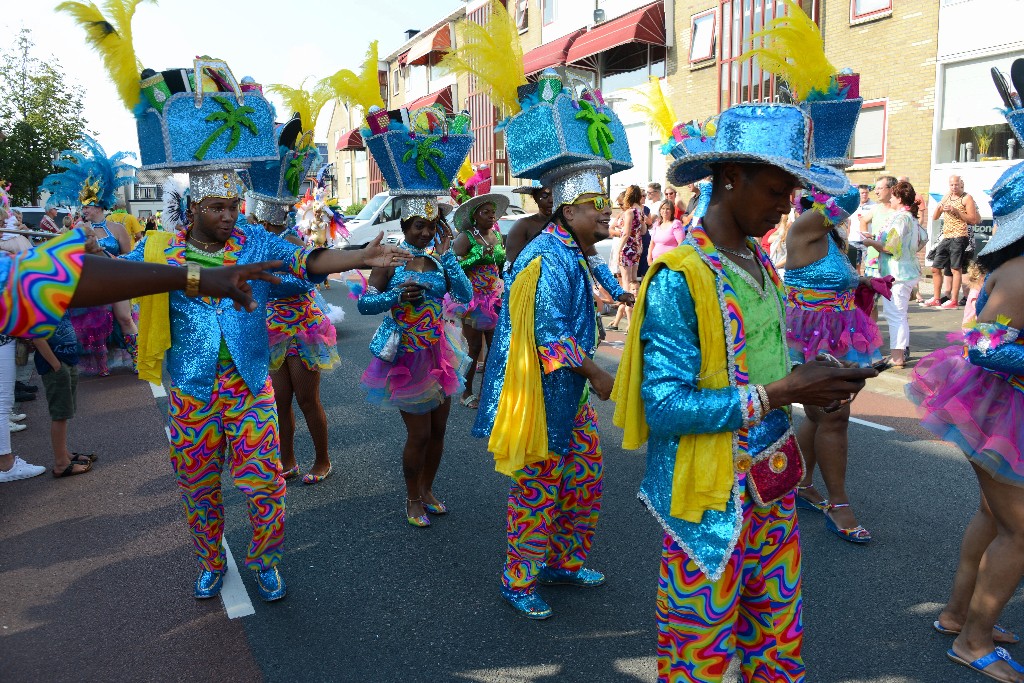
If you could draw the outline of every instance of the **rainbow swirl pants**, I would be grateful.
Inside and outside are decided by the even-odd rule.
[[[596,413],[589,402],[583,402],[575,417],[569,452],[564,457],[552,453],[545,461],[532,464],[515,473],[508,500],[507,517],[508,550],[502,580],[506,588],[518,591],[532,591],[542,565],[572,571],[581,569],[591,547],[599,514],[602,485],[602,459]]]
[[[277,413],[271,381],[269,377],[258,394],[252,394],[231,361],[219,361],[211,398],[205,402],[185,394],[172,385],[169,391],[170,457],[178,482],[195,552],[202,567],[211,570],[224,570],[226,561],[221,546],[224,524],[224,512],[221,487],[221,472],[225,465],[225,454],[231,454],[228,463],[235,485],[246,495],[253,536],[245,563],[248,569],[263,570],[276,566],[281,560],[283,549],[285,506],[285,482],[281,475]]]
[[[802,641],[801,554],[793,493],[770,508],[756,508],[744,494],[742,529],[737,544],[722,575],[717,582],[711,582],[669,535],[665,534],[656,605],[658,636],[657,648],[659,681],[707,683],[721,681],[736,649],[741,657],[742,680],[746,683],[786,683],[803,681],[805,671],[801,654]]]

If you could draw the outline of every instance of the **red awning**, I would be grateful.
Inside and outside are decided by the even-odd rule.
[[[341,136],[336,146],[336,151],[362,149],[364,145],[359,129],[354,129]]]
[[[567,35],[540,46],[526,53],[523,58],[525,75],[529,75],[553,66],[564,66],[566,62],[566,57],[574,41],[587,30],[584,27]]]
[[[408,50],[398,56],[397,61],[399,67],[404,68],[407,64],[407,59],[409,54]]]
[[[665,16],[663,3],[659,1],[593,28],[574,41],[567,52],[566,63],[574,63],[613,48],[630,43],[642,43],[665,46],[666,35],[665,30]]]
[[[420,98],[404,106],[410,111],[435,104],[440,104],[449,115],[454,113],[453,105],[452,86],[447,86],[436,92]]]
[[[411,65],[421,65],[428,62],[431,54],[445,52],[451,48],[450,25],[447,23],[417,41],[410,49],[407,56],[407,63]]]

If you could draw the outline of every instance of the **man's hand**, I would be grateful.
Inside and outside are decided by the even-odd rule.
[[[614,385],[614,377],[609,373],[599,367],[595,366],[595,369],[588,378],[592,388],[600,400],[605,401],[609,399]]]
[[[413,257],[408,251],[394,246],[381,244],[385,233],[381,232],[378,236],[359,252],[364,267],[391,267],[408,261]]]
[[[625,292],[617,298],[619,299],[616,300],[629,306],[633,306],[635,303],[635,295],[629,292]]]
[[[855,368],[837,367],[826,361],[816,360],[797,366],[787,377],[765,386],[772,408],[795,403],[799,403],[821,407],[828,407],[838,402],[848,400],[864,387],[866,379],[877,376],[877,371],[872,368]]]
[[[251,264],[209,268],[203,268],[200,275],[199,290],[201,295],[217,298],[229,297],[234,300],[236,310],[244,309],[251,312],[256,310],[257,304],[252,297],[252,290],[248,280],[263,280],[273,283],[279,283],[281,279],[269,271],[283,268],[283,262],[278,260],[261,262]]]

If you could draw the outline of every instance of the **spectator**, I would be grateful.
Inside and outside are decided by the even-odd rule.
[[[157,219],[155,215],[152,215],[147,218],[145,226],[145,232],[154,231],[158,229]]]
[[[923,305],[930,307],[939,307],[945,309],[957,309],[959,305],[960,290],[963,271],[969,262],[970,234],[969,226],[980,222],[980,216],[974,199],[965,192],[962,177],[952,174],[949,179],[949,191],[936,208],[932,216],[933,220],[942,219],[942,238],[935,250],[932,266],[933,297]],[[939,301],[942,290],[943,272],[948,267],[952,275],[949,301],[943,304]]]
[[[612,273],[617,276],[620,269],[620,261],[619,256],[621,247],[623,230],[622,223],[625,217],[624,209],[625,191],[619,193],[615,202],[618,209],[619,213],[612,218],[609,226],[610,258],[609,267]]]
[[[62,226],[63,228],[63,232],[66,232],[72,229],[73,223],[73,219],[71,214],[69,214],[64,217]]]
[[[643,279],[647,271],[649,261],[648,257],[650,250],[652,237],[650,227],[658,217],[658,209],[663,201],[660,182],[652,182],[647,185],[646,198],[643,208],[645,223],[648,229],[641,235],[641,243],[642,247],[640,263],[638,264],[637,275],[638,281]]]
[[[665,200],[672,202],[674,209],[674,219],[682,221],[682,220],[685,215],[685,208],[682,202],[678,197],[677,189],[671,185],[667,185],[664,190]]]
[[[893,176],[882,176],[876,180],[875,189],[877,204],[869,210],[862,211],[859,218],[862,243],[868,247],[864,257],[864,273],[869,276],[877,276],[879,271],[878,264],[879,252],[868,244],[868,237],[873,242],[877,242],[880,234],[893,212],[890,203],[892,196],[892,190],[897,182]]]
[[[686,206],[685,211],[688,223],[690,218],[698,203],[700,194],[696,182],[688,184],[687,188],[691,194]]]
[[[685,230],[682,222],[674,217],[676,207],[674,202],[666,199],[659,207],[658,214],[651,229],[651,246],[647,258],[648,265],[652,264],[655,259],[677,247],[681,244],[685,236]]]
[[[873,210],[876,204],[871,198],[870,193],[871,187],[862,183],[858,188],[860,195],[860,203],[857,209],[849,218],[848,256],[852,264],[859,274],[863,274],[864,266],[864,257],[866,249],[863,244],[864,233],[861,228],[860,216]]]
[[[644,218],[641,189],[636,185],[632,185],[624,192],[623,211],[620,217],[620,225],[622,233],[622,240],[619,256],[619,274],[620,286],[627,292],[633,293],[637,292],[638,269],[642,256],[643,235],[648,231]],[[609,330],[617,330],[624,314],[628,322],[631,318],[630,306],[621,305]]]
[[[59,234],[61,231],[56,222],[56,217],[58,213],[58,208],[55,206],[51,206],[46,209],[43,216],[40,221],[38,228],[39,230],[55,234]]]

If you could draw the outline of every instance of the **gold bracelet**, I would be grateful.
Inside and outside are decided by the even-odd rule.
[[[762,411],[765,416],[771,409],[769,400],[766,389],[763,385],[755,385],[756,390],[762,405]]]
[[[191,297],[195,297],[199,296],[199,288],[201,268],[199,264],[191,262],[187,264],[187,278],[185,292],[186,296]]]

